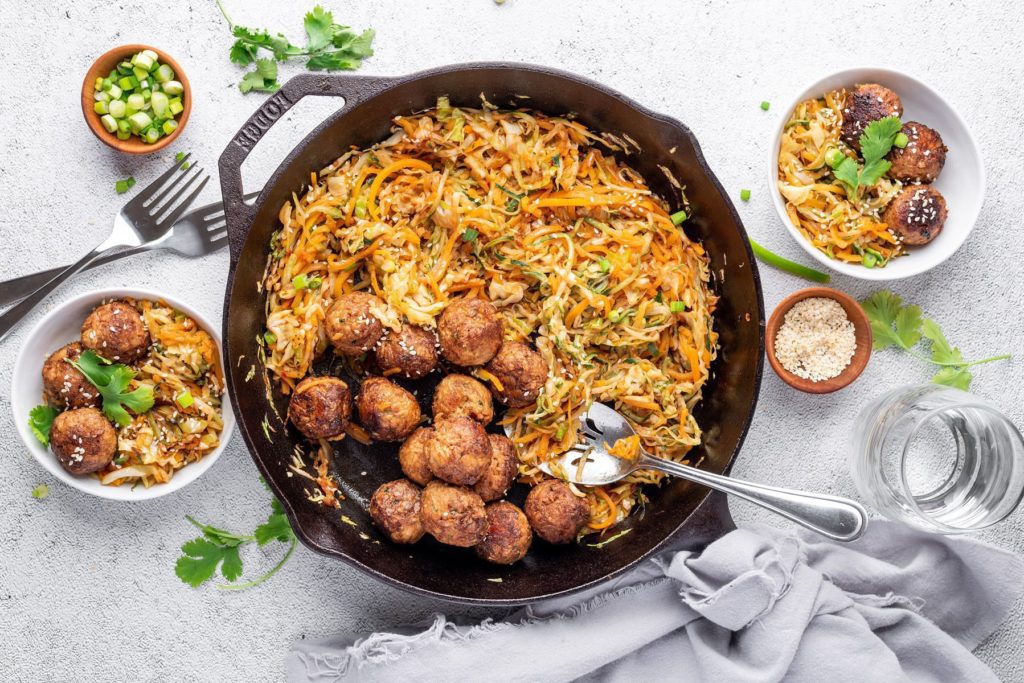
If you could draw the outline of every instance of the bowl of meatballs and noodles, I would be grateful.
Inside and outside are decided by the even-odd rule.
[[[214,464],[233,432],[234,422],[222,374],[220,342],[216,329],[202,316],[183,303],[159,293],[133,289],[113,289],[85,293],[57,305],[29,332],[16,361],[12,382],[12,406],[19,432],[29,451],[52,474],[69,485],[96,496],[119,500],[141,500],[162,496],[191,483]],[[113,369],[131,376],[123,392],[146,393],[145,404],[130,401],[120,405],[123,412],[114,412],[95,384],[80,368],[92,364],[101,370]],[[50,413],[49,428],[33,426],[49,438],[46,446],[28,423],[34,409]]]
[[[240,409],[246,444],[304,543],[406,589],[460,602],[519,604],[585,588],[630,568],[682,530],[695,547],[732,527],[721,499],[691,485],[646,470],[604,487],[579,487],[545,473],[544,462],[578,444],[587,407],[597,401],[620,409],[638,430],[636,442],[616,444],[626,458],[640,445],[655,453],[717,472],[727,471],[748,427],[760,379],[763,311],[756,271],[739,218],[686,128],[585,80],[537,67],[514,65],[463,65],[400,78],[298,77],[282,88],[289,102],[311,93],[344,95],[347,104],[315,130],[278,169],[254,206],[233,212],[233,167],[245,153],[228,147],[221,159],[232,251],[225,315],[228,385]]]
[[[985,175],[978,145],[964,121],[941,95],[912,76],[888,69],[862,68],[841,71],[814,82],[783,109],[770,151],[769,184],[777,213],[791,235],[817,261],[843,274],[870,280],[901,279],[925,272],[953,256],[975,225],[984,197]],[[900,122],[888,132],[896,135],[891,147],[875,164],[861,149],[862,135],[881,135],[879,122],[895,117]],[[860,182],[853,188],[843,178],[854,176],[860,167]],[[887,168],[876,180],[867,166],[880,167]],[[851,173],[838,173],[839,162],[846,164]]]

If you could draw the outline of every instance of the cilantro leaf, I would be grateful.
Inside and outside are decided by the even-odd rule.
[[[222,555],[223,558],[220,570],[223,577],[229,581],[235,581],[241,576],[243,567],[239,552],[239,548],[235,545],[224,548]]]
[[[125,426],[131,423],[133,417],[124,409],[126,407],[140,414],[152,408],[154,401],[152,388],[148,386],[141,386],[130,392],[126,391],[136,373],[128,366],[121,364],[107,364],[92,349],[83,352],[77,360],[71,362],[99,392],[102,398],[104,414],[118,425]]]
[[[266,92],[274,92],[280,88],[275,80],[268,81],[261,75],[258,65],[256,70],[246,73],[239,84],[239,88],[242,93],[247,93],[251,91]],[[262,59],[258,61],[270,61]]]
[[[361,64],[360,58],[352,57],[348,51],[344,50],[328,51],[319,53],[310,57],[306,64],[306,68],[310,70],[324,70],[328,71],[339,70],[357,70]]]
[[[28,424],[34,436],[45,446],[49,446],[49,439],[52,426],[54,420],[59,413],[57,409],[47,405],[38,405],[29,412]]]
[[[932,360],[937,363],[958,366],[965,363],[962,354],[958,348],[952,347],[937,324],[932,319],[925,319],[922,324],[921,328],[923,336],[931,342]]]
[[[933,383],[957,388],[965,391],[969,390],[970,383],[973,378],[972,374],[966,368],[960,367],[942,367],[932,380]]]
[[[862,302],[862,307],[868,316],[874,338],[874,350],[881,350],[894,345],[906,350],[916,344],[921,339],[921,312],[918,306],[902,306],[902,301],[899,296],[888,291],[882,290],[873,294]]]
[[[835,178],[847,185],[851,194],[855,193],[859,185],[859,168],[857,163],[852,157],[844,157],[836,166],[833,170]]]
[[[333,29],[334,23],[332,13],[325,10],[319,4],[304,16],[304,26],[308,39],[306,50],[313,51],[319,50],[331,43],[333,36]]]
[[[219,545],[231,547],[237,546],[252,540],[252,536],[239,536],[225,530],[198,522],[190,516],[186,515],[187,520],[202,531],[204,536],[208,539]]]
[[[234,63],[245,67],[255,61],[255,57],[251,48],[242,40],[237,40],[230,49],[229,54],[229,59]]]
[[[888,154],[894,143],[896,135],[902,130],[902,123],[898,116],[890,116],[868,123],[860,137],[861,153],[867,164],[881,159]]]
[[[184,582],[195,588],[213,576],[221,562],[225,561],[229,552],[234,555],[226,561],[227,569],[222,569],[222,573],[230,572],[234,574],[237,568],[239,574],[235,574],[235,579],[240,574],[241,563],[237,547],[223,547],[205,538],[197,538],[183,544],[181,548],[183,555],[178,558],[175,567],[175,574]]]
[[[353,32],[345,30],[336,32],[332,40],[334,47],[347,50],[352,56],[360,59],[372,56],[374,52],[372,48],[372,42],[375,36],[375,31],[372,29],[367,29],[357,36]]]
[[[868,187],[874,186],[884,174],[888,171],[891,166],[890,162],[884,159],[878,159],[866,163],[860,173],[859,178],[859,184]]]
[[[273,60],[265,58],[256,59],[256,72],[266,81],[276,81],[278,72],[277,65]]]
[[[253,535],[258,545],[263,546],[273,540],[288,542],[296,538],[279,501],[275,497],[271,502],[272,511],[266,522],[256,528]]]

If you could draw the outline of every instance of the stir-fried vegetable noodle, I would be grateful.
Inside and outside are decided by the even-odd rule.
[[[847,92],[841,89],[826,93],[824,97],[805,101],[797,106],[781,138],[778,162],[778,187],[786,202],[786,210],[791,221],[815,247],[832,258],[848,262],[863,263],[867,252],[881,265],[906,252],[904,246],[879,216],[903,185],[898,181],[884,175],[874,187],[861,189],[857,196],[849,197],[846,186],[834,179],[825,158],[827,151],[836,148],[853,155],[840,138]]]
[[[146,487],[169,481],[175,472],[190,463],[197,461],[218,447],[223,428],[222,395],[225,387],[216,343],[193,319],[162,302],[138,300],[133,302],[150,332],[152,344],[146,356],[135,364],[138,374],[129,387],[129,391],[145,384],[152,387],[155,401],[153,409],[134,417],[131,424],[118,430],[117,454],[112,464],[98,474],[101,483],[110,485],[141,484]]]
[[[646,449],[681,462],[702,437],[692,413],[718,348],[712,319],[717,299],[710,289],[706,252],[670,220],[665,201],[654,195],[639,174],[612,156],[614,146],[575,121],[521,110],[453,108],[442,98],[435,110],[395,119],[392,137],[369,149],[350,151],[312,178],[308,191],[282,206],[265,279],[267,340],[266,366],[286,393],[311,371],[312,362],[328,347],[322,323],[332,300],[351,290],[371,290],[387,304],[378,314],[389,328],[397,328],[402,320],[429,328],[448,303],[462,295],[489,299],[502,315],[506,339],[532,342],[549,366],[549,378],[534,405],[505,413],[520,456],[520,479],[531,483],[544,477],[537,464],[576,445],[578,417],[594,401],[610,403],[630,418]],[[607,528],[642,501],[641,484],[660,482],[662,474],[644,471],[613,487],[578,490],[590,503],[589,531]],[[296,275],[318,286],[294,287]],[[473,372],[485,382],[495,379],[479,368]]]

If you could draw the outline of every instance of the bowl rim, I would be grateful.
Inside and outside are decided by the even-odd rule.
[[[986,176],[984,159],[978,142],[968,124],[943,94],[911,73],[887,67],[869,66],[849,67],[825,74],[810,82],[795,96],[777,116],[772,139],[768,152],[768,187],[776,213],[791,237],[817,262],[838,273],[863,280],[874,281],[887,281],[905,279],[931,270],[952,257],[961,247],[975,227],[983,205],[986,189]],[[969,225],[959,233],[948,254],[942,257],[920,258],[915,266],[899,272],[889,268],[865,268],[831,259],[810,244],[789,219],[782,196],[776,185],[777,179],[778,150],[782,134],[793,110],[802,101],[812,94],[820,91],[826,82],[836,80],[864,83],[869,74],[907,79],[938,104],[939,108],[945,109],[963,130],[969,143],[969,147],[977,161],[976,173],[978,192]],[[921,250],[918,255],[928,253]]]
[[[95,59],[86,72],[83,81],[81,93],[82,114],[89,128],[101,142],[118,151],[135,155],[143,155],[158,151],[170,145],[183,131],[188,121],[192,106],[192,92],[188,77],[181,65],[166,51],[150,45],[136,43],[117,46],[108,50]],[[99,117],[93,110],[93,93],[97,74],[109,70],[101,66],[109,63],[117,63],[125,54],[133,54],[147,49],[156,52],[160,60],[170,66],[183,86],[183,101],[184,109],[178,120],[178,127],[174,132],[159,139],[156,143],[147,144],[132,138],[121,140],[101,126]]]
[[[835,392],[852,384],[862,373],[871,357],[873,344],[873,336],[869,320],[862,306],[850,295],[836,289],[825,287],[810,287],[798,290],[787,296],[776,305],[768,319],[765,329],[765,349],[769,364],[781,380],[791,387],[805,393],[816,394],[825,394]],[[775,354],[775,339],[784,317],[797,302],[811,298],[828,298],[834,300],[842,306],[848,318],[855,328],[863,334],[863,341],[858,343],[847,367],[838,375],[831,379],[816,381],[808,380],[798,376],[786,369],[777,358]]]
[[[14,384],[41,347],[36,338],[53,321],[65,315],[73,307],[87,303],[97,306],[101,301],[126,297],[141,299],[162,300],[193,318],[214,339],[223,366],[224,362],[223,347],[218,326],[214,326],[209,319],[176,297],[145,288],[117,287],[91,290],[67,299],[56,306],[35,324],[25,337],[12,369],[11,390],[11,409],[18,434],[33,457],[44,469],[66,484],[86,493],[105,499],[125,501],[149,500],[161,497],[185,487],[203,475],[222,454],[234,433],[235,421],[229,394],[225,387],[222,405],[224,425],[217,448],[201,459],[182,468],[166,483],[132,491],[129,486],[104,486],[89,475],[73,475],[60,466],[50,449],[40,444],[27,426],[27,412],[32,406],[22,405]],[[47,357],[56,349],[45,349],[41,352]]]

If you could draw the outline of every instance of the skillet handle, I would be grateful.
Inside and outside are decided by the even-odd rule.
[[[333,96],[345,98],[343,109],[350,108],[372,97],[394,82],[394,79],[378,77],[314,74],[310,73],[296,76],[289,80],[260,106],[239,130],[220,156],[218,166],[229,241],[231,268],[237,263],[244,242],[255,215],[255,206],[245,203],[241,174],[243,163],[262,138],[287,111],[306,96]]]

